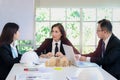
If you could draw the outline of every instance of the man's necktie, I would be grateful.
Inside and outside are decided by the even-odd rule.
[[[105,44],[103,40],[102,42],[102,59],[104,56],[105,48]]]
[[[58,51],[58,43],[55,43],[55,55]]]

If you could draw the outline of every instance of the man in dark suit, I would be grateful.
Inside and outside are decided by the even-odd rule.
[[[100,39],[98,46],[94,52],[89,54],[83,55],[80,57],[81,62],[82,61],[89,61],[97,63],[97,64],[102,66],[102,68],[108,72],[119,80],[120,80],[120,67],[119,69],[120,65],[120,41],[112,32],[112,25],[110,21],[105,19],[98,21],[97,34]]]

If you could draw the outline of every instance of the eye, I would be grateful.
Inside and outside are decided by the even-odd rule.
[[[52,34],[54,32],[52,29]]]
[[[55,33],[58,33],[58,31],[55,31]]]

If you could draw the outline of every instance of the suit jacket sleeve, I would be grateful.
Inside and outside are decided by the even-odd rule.
[[[48,38],[47,39],[46,38],[44,42],[43,40],[43,43],[35,50],[34,50],[38,55],[39,56],[40,56],[42,52],[44,54],[48,52],[49,51],[46,51],[47,48],[51,48],[52,44],[52,39]],[[49,49],[49,50],[50,50],[51,49]]]
[[[100,59],[101,61],[101,57],[102,45],[102,38],[101,41],[100,39],[97,47],[95,51],[88,54],[84,54],[81,56],[91,57],[90,61],[92,62],[99,63]]]
[[[0,56],[4,62],[5,62],[6,66],[13,66],[15,62],[16,63],[19,63],[20,58],[21,60],[21,55],[19,53],[17,58],[13,58],[11,49],[10,45],[3,45],[5,46],[1,46],[0,51]]]

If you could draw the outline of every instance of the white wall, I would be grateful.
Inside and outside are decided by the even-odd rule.
[[[8,22],[13,22],[17,23],[20,27],[20,39],[23,40],[21,39],[25,40],[29,40],[33,39],[33,35],[34,23],[34,13],[35,15],[34,10],[34,0],[0,0],[0,32],[1,32],[4,25]]]

